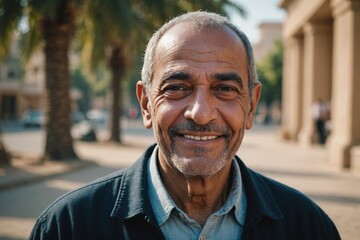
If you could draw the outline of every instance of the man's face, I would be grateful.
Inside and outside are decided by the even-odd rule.
[[[250,97],[249,88],[246,51],[242,42],[234,32],[227,28],[212,30],[194,30],[189,23],[181,23],[170,29],[160,40],[156,48],[152,86],[149,96],[145,93],[142,83],[138,84],[137,91],[142,109],[145,126],[149,128],[153,127],[159,146],[159,162],[188,176],[207,176],[215,174],[229,164],[240,146],[246,128],[251,128],[255,109],[260,93],[260,86],[255,87],[253,97]]]

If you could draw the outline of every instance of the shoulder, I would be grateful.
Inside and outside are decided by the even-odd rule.
[[[80,188],[65,194],[56,200],[44,210],[37,220],[29,239],[71,239],[71,234],[78,233],[93,233],[94,229],[92,230],[87,227],[92,226],[100,226],[100,218],[104,222],[109,218],[117,196],[124,174],[126,174],[126,170],[121,170],[117,172],[92,182]]]
[[[327,239],[340,239],[336,226],[331,219],[319,205],[303,193],[293,188],[258,174],[259,176],[267,186],[284,216],[282,222],[287,225],[295,231],[298,229],[302,229],[302,234],[310,236],[314,239],[322,239],[326,236]]]
[[[152,150],[151,146],[141,157],[130,166],[103,177],[91,182],[80,188],[65,194],[56,200],[41,214],[40,218],[46,215],[60,212],[64,210],[71,211],[77,211],[82,210],[87,211],[87,207],[96,206],[97,209],[112,208],[114,205],[116,200],[124,189],[132,188],[139,187],[142,182],[138,182],[135,185],[133,181],[142,178],[146,168],[148,158],[147,153]],[[95,212],[93,208],[90,212]]]
[[[77,234],[83,239],[101,239],[94,236],[109,236],[119,230],[113,229],[115,220],[127,213],[131,205],[139,206],[142,198],[136,196],[142,196],[145,188],[145,176],[148,156],[153,148],[149,148],[140,158],[127,168],[115,172],[107,176],[100,178],[62,196],[53,202],[39,217],[33,229],[30,239],[59,239],[58,235],[61,231],[61,239],[71,239],[71,234]]]
[[[305,195],[299,191],[291,187],[277,181],[268,177],[249,168],[238,158],[237,158],[241,171],[243,183],[248,195],[251,197],[268,199],[275,204],[277,204],[280,208],[282,207],[292,206],[296,203],[301,203],[301,207],[302,206],[306,207],[316,205],[314,202]]]
[[[75,211],[75,209],[82,209],[86,207],[84,206],[95,205],[101,201],[108,200],[107,205],[114,201],[126,170],[120,170],[107,176],[100,178],[81,187],[73,191],[67,193],[63,195],[57,199],[50,205],[45,210],[39,217],[41,219],[45,215],[53,214],[59,212],[63,211],[65,208],[69,211]]]
[[[262,209],[266,213],[270,208],[272,213],[276,212],[276,219],[273,223],[280,227],[280,229],[288,229],[289,234],[296,233],[300,228],[303,235],[301,236],[314,236],[315,240],[325,236],[336,236],[333,238],[337,239],[338,235],[337,230],[334,224],[327,214],[313,201],[309,197],[297,190],[267,177],[248,168],[242,163],[242,172],[248,203],[255,209]],[[320,236],[317,239],[315,236]],[[331,237],[328,239],[334,239]]]
[[[262,185],[263,189],[265,189],[269,194],[268,196],[272,197],[277,204],[280,209],[288,214],[293,214],[300,215],[312,213],[321,215],[325,214],[316,203],[303,193],[289,186],[267,177],[261,174],[249,169],[251,175],[258,184]]]

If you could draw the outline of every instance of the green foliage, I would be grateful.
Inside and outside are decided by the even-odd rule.
[[[109,56],[113,48],[117,46],[122,46],[126,50],[124,62],[126,66],[122,75],[122,83],[127,91],[129,89],[131,101],[135,99],[133,92],[136,81],[140,79],[139,73],[141,66],[141,56],[145,48],[148,39],[155,29],[171,18],[185,12],[197,10],[204,10],[217,12],[223,15],[227,15],[226,7],[244,16],[244,10],[234,2],[227,0],[156,0],[149,1],[145,0],[123,1],[121,5],[117,0],[96,0],[84,2],[78,19],[78,31],[76,44],[81,52],[81,60],[87,77],[97,72],[99,68],[103,68],[109,60]],[[106,82],[100,82],[95,85],[91,85],[94,91],[99,93]]]
[[[108,71],[104,66],[100,67],[97,68],[96,71],[89,73],[89,72],[85,70],[84,66],[80,64],[80,65],[73,70],[71,74],[72,83],[72,87],[74,87],[80,90],[84,93],[84,92],[88,92],[93,96],[105,96],[107,92],[110,87],[110,75]]]
[[[79,11],[78,24],[78,32],[77,45],[81,47],[82,59],[89,70],[94,70],[99,64],[103,64],[107,57],[108,48],[116,45],[120,45],[124,46],[128,49],[127,60],[131,62],[133,58],[143,50],[148,38],[153,32],[157,28],[170,18],[189,11],[202,10],[217,12],[223,15],[227,15],[226,7],[233,10],[244,16],[244,10],[239,5],[232,1],[228,0],[132,0],[124,0],[120,1],[116,0],[94,0],[83,2],[82,11]]]
[[[99,68],[101,69],[97,69],[95,76],[95,82],[91,85],[93,90],[93,94],[96,96],[106,96],[110,87],[110,74],[108,70],[104,68]]]
[[[276,101],[281,102],[282,84],[282,76],[283,54],[283,47],[281,41],[276,41],[272,49],[261,62],[258,63],[257,66],[259,78],[262,84],[262,94],[261,101],[265,103],[268,107],[269,106]]]
[[[79,0],[0,0],[0,58],[5,57],[12,39],[13,31],[18,30],[20,21],[26,21],[27,29],[21,33],[20,44],[23,60],[27,61],[43,40],[44,19],[58,20],[55,16],[61,16],[64,4],[71,5],[76,23],[75,46],[81,53],[82,67],[74,71],[73,76],[74,86],[90,92],[94,95],[106,95],[110,85],[110,74],[105,69],[109,54],[114,46],[121,46],[126,49],[125,58],[125,72],[121,75],[132,83],[127,86],[134,85],[139,76],[141,65],[140,57],[144,50],[147,40],[154,30],[171,18],[178,15],[189,11],[202,10],[216,12],[226,16],[229,10],[237,12],[241,15],[245,15],[245,10],[234,1],[230,0],[123,0],[93,0],[89,1]]]
[[[72,83],[72,87],[78,89],[81,93],[81,97],[78,101],[78,106],[80,111],[84,112],[88,111],[89,107],[90,107],[92,91],[90,85],[85,76],[82,72],[80,67],[79,67],[72,71],[71,76]]]
[[[23,62],[27,62],[30,58],[33,53],[39,46],[42,40],[41,35],[40,22],[41,16],[38,12],[33,10],[34,9],[29,9],[27,14],[23,17],[24,21],[26,20],[28,25],[28,29],[25,30],[27,31],[22,31],[22,33],[20,37],[20,47],[22,55],[22,58]]]
[[[22,15],[23,7],[20,0],[0,0],[0,59],[4,59],[6,56],[8,52],[9,47],[12,40],[12,35],[14,31],[17,27],[17,25]]]
[[[41,34],[42,20],[49,17],[51,19],[55,17],[60,5],[64,4],[67,1],[61,0],[50,0],[52,1],[44,0],[0,0],[0,59],[4,59],[6,56],[11,43],[14,31],[18,31],[21,33],[20,38],[20,46],[23,62],[26,62],[40,45],[42,38]],[[72,4],[78,4],[82,1],[68,0]],[[20,27],[21,23],[27,26],[26,32]]]
[[[85,73],[83,66],[80,65],[74,69],[71,73],[72,87],[78,89],[82,93],[82,97],[78,102],[78,106],[80,111],[85,112],[89,110],[91,106],[92,97],[97,96],[106,97],[109,87],[110,83],[110,79],[108,71],[104,68],[98,68],[95,73],[89,75],[86,71]]]
[[[53,0],[49,1],[43,0],[32,0],[24,1],[24,0],[21,2],[27,2],[30,8],[31,9],[39,13],[43,16],[45,17],[54,18],[56,14],[57,9],[59,6],[59,5],[63,3],[63,0]]]

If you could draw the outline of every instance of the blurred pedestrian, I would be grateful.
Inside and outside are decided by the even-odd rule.
[[[327,120],[328,112],[328,108],[324,102],[320,98],[313,102],[313,103],[311,107],[312,118],[313,118],[316,131],[316,135],[317,137],[318,143],[322,144],[322,145],[326,143],[326,134],[325,123]]]

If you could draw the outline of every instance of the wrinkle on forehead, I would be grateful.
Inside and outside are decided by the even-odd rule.
[[[224,64],[223,67],[242,69],[247,78],[247,55],[245,47],[242,41],[231,29],[226,27],[211,29],[203,29],[200,31],[192,27],[191,24],[181,23],[168,30],[160,39],[155,49],[154,70],[154,74],[159,71],[163,72],[170,68],[178,68],[182,66],[190,66],[202,68],[202,66],[207,68],[216,65],[218,66]]]

